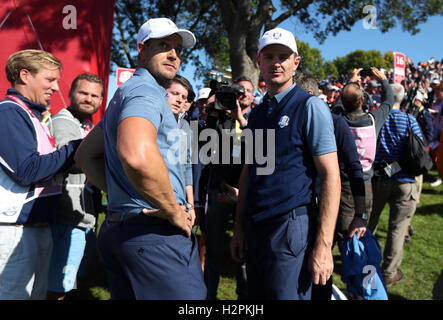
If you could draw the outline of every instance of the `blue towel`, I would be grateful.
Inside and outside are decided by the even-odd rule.
[[[382,258],[381,253],[381,249],[375,236],[368,230],[366,235],[359,240],[355,234],[352,238],[346,239],[341,248],[342,270],[342,281],[347,284],[348,290],[354,294],[360,296],[366,300],[388,300],[387,291],[384,283],[380,266]]]

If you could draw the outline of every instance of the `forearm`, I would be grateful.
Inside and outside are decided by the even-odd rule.
[[[352,172],[348,173],[349,180],[350,182],[350,186],[352,194],[354,201],[355,214],[360,214],[365,212],[366,211],[365,198],[365,184],[362,176],[360,173],[362,172],[360,168],[359,172]]]
[[[321,192],[319,211],[319,223],[317,236],[316,240],[318,246],[321,244],[328,247],[332,247],[334,235],[340,200],[341,188],[340,177],[338,173],[338,164],[337,169],[324,173],[322,177]]]
[[[186,197],[187,203],[192,205],[193,207],[194,203],[194,193],[193,186],[191,185],[186,185],[185,187]]]
[[[394,102],[394,95],[390,85],[387,80],[382,80],[381,83],[382,87],[381,94],[381,99],[382,101],[380,107],[384,106],[384,112],[389,114],[392,109]]]
[[[49,154],[43,155],[34,154],[21,163],[13,176],[15,181],[20,185],[27,186],[52,178],[56,174],[69,168],[74,162],[74,154],[80,141],[76,140],[67,145],[62,147],[61,149]]]
[[[81,165],[83,173],[85,173],[89,182],[99,189],[105,191],[103,192],[108,192],[107,187],[106,177],[105,170],[105,165],[104,156],[99,158],[91,158],[85,163]]]
[[[322,184],[322,192],[319,211],[319,227],[317,237],[317,243],[321,243],[331,248],[333,240],[335,227],[338,213],[339,203],[340,198],[339,197],[341,189],[339,176],[335,177],[328,177]]]
[[[237,229],[239,231],[244,229],[243,223],[246,206],[246,198],[248,182],[248,165],[244,165],[239,179],[239,192],[237,204],[236,208],[236,212],[234,226],[234,233]]]
[[[157,147],[152,146],[152,147],[146,149],[144,160],[138,161],[139,165],[122,160],[122,165],[128,178],[136,190],[150,203],[157,209],[159,209],[165,212],[169,215],[173,215],[178,212],[178,204],[173,190],[170,181],[167,167],[160,152]]]

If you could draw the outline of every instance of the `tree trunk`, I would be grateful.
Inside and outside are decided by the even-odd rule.
[[[255,59],[255,54],[251,56],[247,54],[246,45],[246,36],[243,31],[229,37],[230,51],[230,62],[232,70],[232,76],[233,80],[240,76],[246,76],[250,78],[253,83],[255,88],[257,87],[259,78],[259,71],[258,66]]]
[[[257,88],[259,77],[259,70],[256,61],[256,55],[258,47],[260,30],[263,24],[262,19],[253,13],[250,0],[228,1],[230,0],[218,0],[218,6],[220,9],[223,22],[227,31],[230,48],[230,62],[232,70],[232,74],[233,80],[240,76],[246,76],[250,78],[255,88]]]

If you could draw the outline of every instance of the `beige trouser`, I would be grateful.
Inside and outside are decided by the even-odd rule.
[[[417,204],[421,203],[420,202],[420,196],[422,191],[423,183],[423,175],[419,175],[421,176],[415,176],[417,188]]]
[[[386,203],[390,205],[389,221],[387,237],[383,255],[382,271],[385,279],[389,279],[395,276],[396,272],[402,261],[403,255],[403,249],[405,233],[409,223],[415,212],[418,195],[417,191],[417,187],[415,183],[402,182],[384,177],[374,177],[372,182],[373,184],[373,210],[368,225],[370,230],[375,234],[380,215]]]

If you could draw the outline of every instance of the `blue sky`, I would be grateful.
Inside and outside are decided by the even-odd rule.
[[[392,29],[388,32],[383,34],[379,29],[365,29],[363,26],[363,20],[356,22],[350,31],[344,31],[340,32],[335,36],[329,36],[327,40],[322,44],[315,40],[312,34],[304,32],[297,24],[294,20],[288,20],[284,22],[279,26],[293,32],[297,39],[309,43],[311,48],[318,48],[325,60],[332,60],[338,57],[347,55],[349,53],[358,49],[367,50],[378,50],[383,54],[388,51],[394,51],[401,52],[412,58],[415,64],[419,62],[426,61],[432,56],[439,60],[443,59],[443,17],[439,16],[428,18],[428,21],[418,26],[421,30],[419,33],[413,36],[409,33],[402,31],[400,25]],[[190,65],[178,72],[191,82],[195,91],[201,88],[203,79],[195,81],[193,78],[194,68]],[[116,84],[115,76],[111,74],[108,89],[108,102],[116,90]]]

